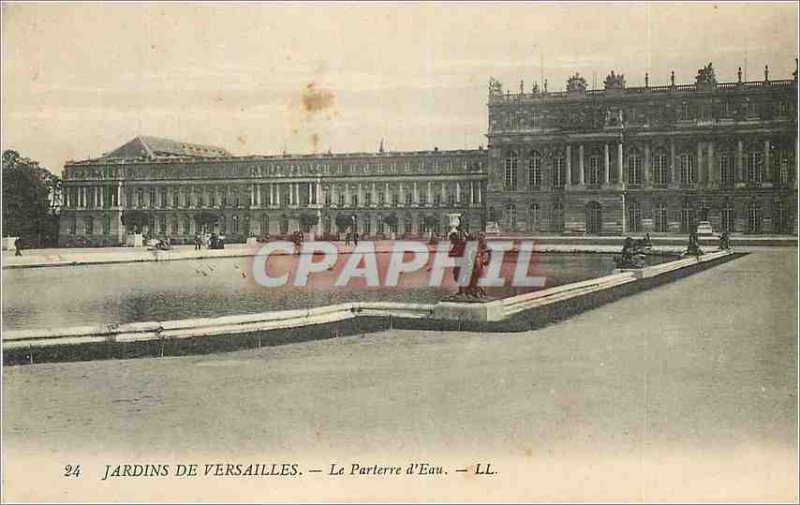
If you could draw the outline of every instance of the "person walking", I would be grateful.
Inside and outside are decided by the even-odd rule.
[[[15,251],[15,256],[22,256],[21,252],[23,247],[22,242],[20,238],[18,238],[14,241]]]

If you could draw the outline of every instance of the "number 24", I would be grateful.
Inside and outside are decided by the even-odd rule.
[[[64,477],[79,477],[80,475],[80,465],[77,465],[73,467],[72,465],[66,465],[64,468]]]

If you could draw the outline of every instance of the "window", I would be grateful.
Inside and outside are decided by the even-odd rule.
[[[150,188],[149,191],[148,207],[152,208],[156,207],[157,203],[157,193],[156,188]]]
[[[165,235],[166,235],[167,231],[167,220],[166,216],[162,216],[159,221],[160,221],[159,226],[160,230],[160,234]]]
[[[377,193],[377,202],[378,206],[385,206],[386,201],[385,198],[386,196],[383,191],[379,190]]]
[[[392,193],[391,200],[391,205],[396,206],[400,205],[399,204],[399,194],[397,193]]]
[[[405,217],[403,232],[406,233],[412,233],[413,227],[412,217],[409,213]]]
[[[761,209],[760,205],[756,202],[752,202],[748,207],[748,233],[755,233],[753,234],[761,233],[762,223],[762,218]]]
[[[450,207],[456,207],[455,196],[453,193],[449,193],[447,196],[447,205]]]
[[[565,165],[565,158],[561,155],[557,155],[553,160],[552,164],[553,172],[553,187],[559,188],[564,186],[566,178]]]
[[[369,207],[370,206],[372,205],[372,193],[368,191],[365,194],[365,206]]]
[[[641,215],[641,208],[639,202],[635,200],[633,200],[628,203],[627,212],[627,228],[626,232],[639,232],[642,230]]]
[[[140,188],[136,190],[136,207],[140,208],[144,207],[144,189]]]
[[[793,219],[794,213],[790,211],[790,204],[784,200],[777,203],[775,210],[775,215],[773,219],[774,223],[773,226],[775,232],[782,234],[789,234],[793,233]]]
[[[540,188],[542,179],[542,159],[540,155],[537,151],[533,151],[529,160],[528,166],[529,172],[529,186],[532,188]]]
[[[754,149],[744,154],[744,167],[747,180],[749,184],[760,184],[762,180],[763,166],[763,154],[761,150]]]
[[[185,217],[183,221],[183,234],[188,236],[191,232],[191,223],[189,218]]]
[[[488,210],[488,221],[491,222],[497,222],[497,211],[495,207],[489,207]]]
[[[69,233],[72,235],[77,235],[77,218],[73,215],[69,222]]]
[[[179,233],[179,228],[178,221],[176,220],[171,222],[171,233],[174,235],[178,235]]]
[[[358,195],[359,194],[355,193],[351,195],[351,207],[358,207]]]
[[[532,203],[529,208],[529,227],[530,231],[535,231],[539,229],[540,211],[539,205],[536,203]]]
[[[679,158],[680,176],[680,180],[681,184],[691,184],[696,183],[696,174],[694,162],[694,157],[689,153],[685,152],[680,154]]]
[[[205,207],[205,191],[201,189],[196,192],[197,197],[196,195],[197,206],[200,207]]]
[[[653,159],[653,164],[655,184],[660,185],[665,185],[669,183],[670,176],[669,175],[669,165],[667,152],[664,149],[660,149],[655,152]]]
[[[175,189],[172,194],[173,198],[173,207],[178,209],[179,205],[179,190]]]
[[[598,185],[602,184],[604,175],[604,170],[601,164],[601,159],[599,155],[593,155],[589,157],[589,172],[588,183],[591,185]]]
[[[517,225],[516,206],[512,204],[508,204],[505,208],[505,222],[507,230],[515,230]]]
[[[120,205],[119,202],[117,188],[115,187],[109,187],[108,190],[110,194],[110,206],[113,207],[117,207]]]
[[[688,233],[694,229],[695,223],[695,213],[694,209],[689,201],[685,201],[681,209],[680,216],[680,230],[684,233]]]
[[[662,233],[667,231],[667,207],[662,201],[656,204],[653,211],[654,227],[656,232],[660,232]]]
[[[223,235],[227,233],[227,221],[224,215],[221,215],[218,221],[220,234],[224,234]]]
[[[422,206],[426,206],[427,204],[427,193],[425,192],[421,192],[419,195],[419,205]]]
[[[551,231],[559,233],[563,232],[564,224],[564,213],[563,204],[560,200],[556,200],[553,206],[551,216]]]
[[[232,218],[232,233],[234,234],[238,234],[239,232],[239,216],[234,215]]]
[[[633,149],[630,153],[627,159],[627,179],[628,184],[639,185],[642,183],[642,159],[640,153],[637,149]]]
[[[86,217],[84,220],[84,235],[85,235],[89,236],[94,234],[93,219],[92,217]]]
[[[437,192],[435,192],[433,196],[433,205],[436,206],[440,206],[441,204],[441,193]]]
[[[269,232],[269,216],[267,213],[263,213],[260,218],[260,233],[262,236],[266,236]]]
[[[331,194],[330,189],[329,189],[325,191],[324,196],[324,205],[329,208],[332,204],[332,198]]]
[[[730,201],[726,200],[722,207],[721,214],[721,225],[723,230],[730,232],[734,231],[735,227],[735,211],[733,206]]]
[[[344,207],[345,205],[345,194],[341,193],[337,195],[338,197],[338,201],[337,206],[340,207]]]
[[[511,152],[505,160],[505,171],[504,186],[506,190],[515,190],[517,185],[518,156],[515,152]]]
[[[405,194],[405,206],[412,206],[412,202],[413,196],[410,192]]]
[[[730,153],[724,152],[719,155],[719,166],[721,185],[724,187],[729,187],[733,186],[735,178],[734,175],[734,169]]]
[[[107,236],[110,235],[111,229],[111,216],[107,215],[104,215],[103,219],[103,223],[102,227],[103,235]]]

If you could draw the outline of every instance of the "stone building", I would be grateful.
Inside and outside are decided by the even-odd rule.
[[[501,230],[541,234],[596,235],[687,233],[698,221],[710,221],[715,231],[727,230],[733,233],[796,234],[797,161],[797,70],[790,80],[771,80],[766,67],[762,80],[742,82],[740,68],[737,82],[717,82],[712,63],[699,70],[693,84],[676,85],[673,71],[669,85],[651,86],[647,74],[644,87],[626,87],[624,76],[610,72],[600,90],[587,89],[587,81],[577,74],[568,79],[565,92],[549,92],[536,86],[530,92],[506,93],[494,78],[489,85],[489,169],[487,193],[487,221],[499,223]]]
[[[448,213],[460,213],[466,227],[475,231],[483,227],[487,154],[485,150],[389,152],[312,155],[233,156],[223,149],[142,136],[99,158],[65,164],[63,181],[65,197],[60,229],[60,244],[65,245],[114,245],[122,243],[126,232],[137,230],[153,237],[169,237],[176,242],[192,242],[199,232],[215,232],[225,235],[230,242],[242,242],[249,236],[285,236],[297,230],[313,231],[318,235],[353,229],[365,237],[402,236],[421,236],[430,231],[442,233],[447,229]]]

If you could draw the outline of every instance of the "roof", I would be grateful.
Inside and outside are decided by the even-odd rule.
[[[145,159],[154,160],[174,158],[196,158],[225,157],[230,156],[227,150],[218,147],[196,144],[149,136],[138,136],[132,140],[103,156],[102,159]]]

